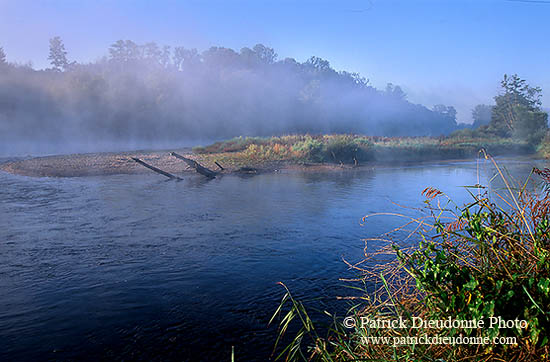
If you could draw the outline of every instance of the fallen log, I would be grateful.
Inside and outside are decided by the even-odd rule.
[[[170,155],[175,157],[185,162],[190,166],[195,169],[197,173],[201,174],[209,178],[215,178],[218,173],[207,168],[201,165],[197,162],[194,160],[185,157],[178,154],[174,152],[171,152]]]
[[[155,172],[167,177],[171,179],[182,180],[180,177],[174,175],[164,171],[146,163],[138,158],[132,157],[130,158],[135,161],[137,163]]]
[[[216,161],[213,162],[221,169],[219,170],[223,171],[224,170],[223,166],[222,166]]]

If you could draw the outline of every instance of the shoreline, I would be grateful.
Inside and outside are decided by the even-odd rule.
[[[187,168],[185,163],[169,155],[169,151],[163,150],[161,151],[136,151],[81,154],[57,155],[34,157],[21,160],[10,161],[0,164],[0,170],[11,174],[32,177],[75,177],[121,175],[131,175],[154,174],[153,172],[133,161],[130,157],[136,157],[156,167],[173,174],[196,174],[194,169]],[[257,171],[250,174],[289,171],[312,171],[316,172],[340,170],[365,169],[365,165],[354,167],[350,165],[326,164],[319,163],[301,164],[290,161],[266,161],[260,162],[252,160],[245,164],[236,163],[229,166],[221,160],[224,170],[220,172],[213,160],[219,158],[194,154],[189,148],[173,150],[186,157],[194,160],[209,168],[218,171],[220,175],[235,174],[242,174],[240,167],[251,167]],[[227,161],[228,157],[220,157]]]
[[[188,174],[196,174],[195,170],[186,167],[185,163],[171,156],[168,150],[138,150],[134,151],[108,152],[44,156],[28,158],[21,160],[10,161],[0,164],[0,170],[11,174],[32,177],[73,177],[153,174],[153,172],[133,161],[130,157],[136,157],[150,164],[163,170],[177,175]],[[357,165],[328,163],[305,163],[288,160],[282,160],[270,161],[239,158],[230,153],[204,154],[196,154],[189,148],[173,149],[186,157],[192,159],[213,170],[219,171],[219,175],[238,174],[243,174],[240,169],[245,166],[257,170],[251,174],[278,172],[327,172],[360,170],[369,170],[375,167],[389,167],[418,165],[427,162],[463,162],[472,161],[477,158],[440,158],[422,159],[414,161],[401,161],[397,160],[371,161]],[[500,157],[520,157],[529,160],[537,160],[536,155],[500,155]],[[219,160],[225,169],[221,172],[216,165]]]

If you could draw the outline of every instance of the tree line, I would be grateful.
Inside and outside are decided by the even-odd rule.
[[[437,105],[431,109],[408,101],[406,95],[398,85],[388,84],[385,89],[377,89],[358,73],[334,70],[327,60],[314,56],[301,63],[291,58],[279,59],[275,50],[262,44],[236,51],[226,47],[212,47],[204,51],[182,47],[161,46],[154,42],[138,44],[130,40],[118,40],[110,46],[105,56],[93,62],[83,63],[72,61],[61,38],[50,38],[49,60],[52,67],[37,71],[30,66],[8,63],[4,50],[0,47],[0,130],[5,142],[19,138],[59,141],[81,137],[90,140],[172,140],[215,139],[244,135],[262,136],[295,133],[356,133],[387,136],[436,136],[448,134],[457,129],[456,112],[453,106]]]

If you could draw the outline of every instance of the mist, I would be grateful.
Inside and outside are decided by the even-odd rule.
[[[374,88],[361,74],[333,69],[328,60],[313,56],[303,63],[291,58],[279,59],[275,50],[262,44],[237,50],[221,47],[212,47],[201,52],[180,46],[175,47],[161,46],[155,43],[137,44],[129,40],[115,42],[100,59],[86,64],[70,62],[61,39],[50,53],[52,68],[37,71],[28,65],[0,62],[0,155],[111,151],[145,148],[183,147],[238,136],[267,136],[300,133],[352,133],[383,136],[443,136],[457,129],[456,112],[453,107],[438,105],[431,109],[408,101],[407,96],[399,86],[390,84],[383,89]]]

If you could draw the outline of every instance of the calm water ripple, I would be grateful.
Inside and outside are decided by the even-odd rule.
[[[458,162],[324,174],[270,174],[247,178],[229,176],[209,181],[191,175],[181,182],[164,181],[155,175],[76,178],[29,178],[0,173],[0,342],[0,360],[92,360],[105,359],[209,361],[229,361],[232,344],[240,361],[269,361],[275,329],[266,325],[284,292],[275,282],[284,281],[297,296],[344,314],[346,304],[336,301],[335,296],[349,293],[337,279],[352,275],[342,260],[361,261],[364,244],[362,238],[378,235],[400,222],[394,218],[381,218],[361,228],[360,218],[374,211],[404,211],[390,201],[413,207],[421,206],[421,191],[427,186],[440,187],[460,204],[469,198],[462,186],[487,181],[495,172],[487,165],[478,176],[476,162]],[[527,174],[536,161],[502,161],[515,175]]]

